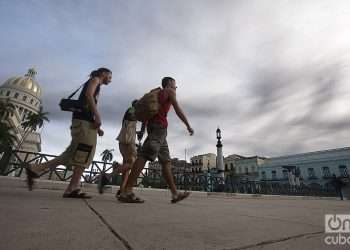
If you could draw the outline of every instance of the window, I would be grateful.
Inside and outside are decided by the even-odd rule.
[[[249,172],[249,171],[248,167],[245,167],[245,174],[248,174]]]
[[[7,91],[6,96],[9,96],[11,92],[9,91]]]
[[[230,163],[231,170],[235,169],[234,168],[233,163]]]
[[[14,98],[18,98],[19,94],[20,93],[15,93]]]
[[[323,167],[322,169],[323,177],[331,177],[331,175],[329,167]]]
[[[25,101],[27,100],[27,96],[23,96],[22,100]]]
[[[283,170],[283,177],[284,179],[288,179],[288,170],[284,169],[286,170]]]
[[[30,104],[33,104],[34,100],[32,98],[30,101]]]
[[[270,173],[272,174],[272,178],[273,180],[277,179],[277,175],[275,170],[274,170]]]
[[[316,178],[314,168],[308,168],[308,176],[311,180],[311,178]]]
[[[225,165],[225,171],[229,170],[228,169],[228,165],[226,163]]]
[[[0,93],[1,96],[3,94],[3,90],[1,90]]]
[[[266,173],[267,172],[263,171],[261,173],[261,179],[266,180]]]
[[[344,165],[340,165],[339,168],[339,172],[341,177],[349,177],[348,171],[346,166]]]

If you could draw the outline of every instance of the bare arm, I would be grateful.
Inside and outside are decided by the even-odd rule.
[[[176,114],[180,119],[186,126],[188,131],[189,131],[190,135],[193,135],[194,132],[189,123],[186,116],[185,115],[182,109],[178,103],[176,97],[176,93],[174,90],[170,89],[168,89],[169,98],[171,103],[174,108]]]
[[[99,80],[96,78],[92,78],[91,80],[90,78],[90,83],[85,94],[88,105],[95,118],[94,123],[95,127],[98,128],[101,126],[101,120],[100,115],[97,109],[97,107],[95,103],[94,94],[96,89],[99,84]]]

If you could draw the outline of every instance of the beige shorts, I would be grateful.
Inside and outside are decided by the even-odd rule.
[[[123,160],[123,164],[127,163],[131,164],[135,161],[137,156],[136,146],[133,142],[133,144],[129,144],[119,143],[119,148],[121,155],[122,153]]]
[[[78,167],[88,168],[92,162],[94,157],[96,147],[97,137],[97,129],[93,128],[93,123],[86,121],[77,119],[73,119],[71,127],[71,135],[72,139],[70,145],[66,149],[61,155],[57,157],[63,164],[69,168]]]

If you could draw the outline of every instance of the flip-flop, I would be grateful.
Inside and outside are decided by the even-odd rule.
[[[120,196],[121,192],[121,190],[119,189],[116,194],[116,198],[118,198]]]
[[[34,183],[34,179],[37,178],[39,178],[39,175],[33,171],[29,168],[29,166],[28,164],[25,168],[26,172],[26,176],[27,176],[26,180],[29,191],[32,191]]]
[[[180,193],[176,196],[178,197],[173,199],[172,198],[171,203],[176,203],[182,200],[187,198],[190,194],[190,192],[186,192],[182,193]]]
[[[70,193],[65,193],[61,196],[64,198],[72,198],[85,199],[89,199],[93,197],[91,196],[90,196],[85,193],[81,193],[80,190],[81,189],[78,189],[74,190]]]
[[[122,194],[121,194],[117,197],[120,202],[125,203],[144,203],[144,200],[143,200],[135,195],[134,193],[131,193],[126,195]]]

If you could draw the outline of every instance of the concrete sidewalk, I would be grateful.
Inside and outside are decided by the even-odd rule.
[[[334,247],[327,246],[324,242],[324,214],[350,214],[350,202],[346,201],[314,199],[298,199],[259,197],[259,198],[239,196],[239,199],[219,195],[213,196],[208,196],[204,193],[193,193],[189,199],[177,204],[170,204],[170,192],[142,189],[136,192],[147,201],[143,204],[127,204],[119,203],[111,192],[101,195],[92,192],[94,198],[90,200],[66,199],[61,198],[62,188],[65,184],[47,181],[40,182],[37,189],[31,192],[27,191],[22,179],[4,177],[0,179],[0,211],[2,216],[0,222],[0,250],[25,249],[42,250],[53,249],[160,249],[349,249],[349,245]],[[96,190],[96,186],[86,186],[90,192]]]

